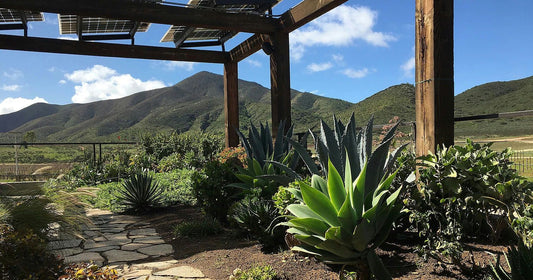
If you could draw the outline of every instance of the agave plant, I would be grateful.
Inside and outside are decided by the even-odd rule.
[[[508,254],[504,254],[507,263],[510,268],[511,272],[509,274],[500,264],[499,257],[494,259],[496,259],[496,263],[490,265],[489,275],[490,279],[499,280],[521,280],[530,279],[533,274],[533,247],[529,247],[520,242],[517,247],[511,246],[508,250]]]
[[[328,126],[322,119],[320,136],[310,131],[315,143],[315,147],[320,165],[321,170],[318,169],[316,164],[307,151],[302,145],[292,140],[288,140],[293,146],[295,150],[304,162],[310,173],[328,177],[328,161],[331,161],[333,165],[344,178],[345,163],[348,158],[351,165],[351,174],[359,174],[364,164],[368,164],[368,168],[374,171],[366,179],[367,188],[378,183],[381,178],[387,174],[390,174],[393,165],[400,152],[405,146],[404,144],[389,154],[389,149],[399,123],[395,124],[387,133],[377,148],[372,152],[372,140],[373,116],[362,130],[357,131],[353,113],[346,126],[334,116],[333,129]]]
[[[238,132],[239,136],[247,154],[247,168],[237,168],[240,170],[234,175],[243,183],[236,183],[228,185],[243,189],[247,196],[252,192],[260,192],[255,196],[266,199],[270,199],[277,190],[280,185],[287,185],[291,182],[297,179],[301,179],[299,175],[293,170],[296,166],[298,158],[291,153],[291,146],[288,141],[292,135],[293,128],[291,126],[285,135],[281,133],[277,134],[276,141],[273,142],[268,124],[264,125],[261,123],[259,131],[252,123],[247,138],[240,132]],[[279,126],[280,131],[284,129],[285,124],[282,120]]]
[[[127,208],[136,212],[142,212],[160,204],[161,198],[162,190],[159,186],[158,182],[153,181],[153,177],[146,172],[141,172],[133,175],[122,183],[123,188],[120,192],[122,202]]]
[[[328,161],[328,176],[326,180],[317,175],[313,175],[310,185],[300,183],[301,195],[300,199],[302,203],[288,205],[287,210],[292,214],[287,222],[281,224],[290,227],[287,231],[300,241],[301,245],[293,246],[292,250],[308,253],[327,263],[335,264],[352,265],[358,272],[358,279],[368,279],[372,273],[377,279],[392,279],[374,250],[386,240],[393,223],[400,214],[402,203],[395,203],[402,189],[400,188],[392,193],[389,188],[397,172],[382,178],[378,183],[368,185],[368,178],[373,178],[380,170],[370,169],[368,162],[364,163],[356,179],[352,180],[352,167],[347,156],[343,180],[332,161]]]
[[[293,130],[292,126],[288,129],[286,133],[278,133],[274,142],[267,122],[264,126],[261,122],[259,130],[251,123],[248,133],[248,137],[245,137],[243,133],[237,131],[242,144],[244,147],[249,161],[255,159],[260,165],[262,168],[266,160],[275,161],[282,161],[289,151],[290,149],[290,145],[288,141],[292,136]],[[281,120],[278,130],[283,132],[285,128],[285,122]]]

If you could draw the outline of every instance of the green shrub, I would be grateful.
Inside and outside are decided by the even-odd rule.
[[[515,214],[519,216],[512,220],[512,226],[515,233],[519,236],[521,240],[525,245],[529,247],[533,247],[533,205],[529,204],[531,205],[526,205],[522,211],[515,211]]]
[[[523,280],[530,279],[533,274],[533,248],[524,245],[525,244],[520,243],[517,247],[513,246],[509,247],[507,254],[504,254],[508,265],[510,269],[510,274],[500,265],[500,257],[497,258],[495,263],[490,264],[490,268],[488,274],[490,279],[499,280]]]
[[[263,250],[269,252],[277,250],[284,247],[284,231],[282,227],[273,228],[278,217],[278,211],[271,200],[264,200],[245,198],[232,206],[229,212],[229,220],[234,223],[240,232],[257,239],[261,244]]]
[[[223,223],[227,223],[227,212],[229,208],[234,202],[238,200],[236,196],[238,191],[234,188],[226,187],[227,185],[238,181],[233,172],[235,170],[230,163],[221,163],[215,160],[206,164],[203,170],[199,171],[195,171],[191,177],[193,193],[199,205],[207,215],[211,216]]]
[[[161,195],[162,191],[157,181],[154,181],[152,176],[146,172],[133,174],[130,178],[123,181],[119,199],[126,209],[136,212],[144,212],[156,206],[159,206],[161,201]]]
[[[98,189],[96,193],[96,198],[89,198],[90,203],[96,208],[109,210],[113,212],[121,212],[125,209],[120,200],[121,190],[122,186],[120,182],[113,182],[109,183],[101,184],[96,186]]]
[[[197,201],[194,195],[192,184],[193,184],[192,177],[195,172],[194,170],[184,169],[178,169],[170,172],[158,173],[153,174],[154,179],[158,181],[162,191],[161,196],[161,206],[169,206],[178,204],[189,205],[196,205]]]
[[[172,153],[172,154],[163,158],[159,161],[158,169],[163,172],[169,172],[173,170],[180,169],[184,168],[184,160],[183,155],[176,153]]]
[[[294,189],[300,190],[299,189],[299,182],[301,181],[296,181],[294,182],[289,184],[288,188],[284,187],[280,187],[278,191],[273,195],[272,199],[274,203],[275,206],[278,210],[279,215],[286,215],[287,213],[286,207],[291,204],[297,203],[299,201],[298,200],[294,194],[289,190]],[[306,181],[306,183],[310,183],[310,181]]]
[[[201,237],[213,235],[217,234],[222,232],[222,228],[219,222],[213,218],[209,217],[206,217],[200,220],[187,222],[183,222],[175,226],[174,231],[174,235],[177,237]]]
[[[430,154],[419,159],[421,163],[419,184],[420,192],[413,192],[410,200],[411,220],[417,228],[420,236],[425,240],[420,249],[424,254],[438,257],[436,253],[449,257],[455,262],[459,263],[462,250],[463,239],[467,237],[490,238],[495,241],[508,226],[508,209],[519,203],[523,203],[526,185],[511,166],[509,159],[511,153],[509,149],[500,153],[490,149],[491,144],[481,145],[468,140],[465,146],[455,146],[439,148],[436,154]]]
[[[0,228],[0,274],[3,279],[39,279],[48,280],[57,279],[62,266],[62,262],[52,254],[47,251],[46,242],[41,238],[30,230],[24,231],[16,231],[11,227],[3,224]]]
[[[230,277],[230,280],[273,280],[280,279],[277,274],[270,265],[266,265],[262,266],[255,266],[247,270],[235,269]]]

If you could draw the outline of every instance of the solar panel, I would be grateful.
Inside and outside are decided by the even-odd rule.
[[[207,8],[222,9],[226,12],[233,13],[238,13],[249,12],[264,14],[269,9],[279,2],[276,0],[190,0],[187,6],[194,8],[194,7]],[[183,42],[193,41],[212,40],[217,40],[219,41],[226,40],[236,35],[236,33],[224,30],[199,28],[195,28],[184,26],[176,26],[172,25],[167,31],[161,40],[161,42],[175,42],[178,48]]]
[[[135,21],[125,20],[110,19],[95,17],[83,17],[81,23],[82,33],[120,33],[129,32],[135,28]],[[59,24],[60,34],[77,34],[78,26],[78,17],[75,15],[58,15],[59,19]],[[145,32],[149,29],[150,23],[142,22],[138,26],[137,32]]]
[[[23,21],[22,16],[23,13],[26,17],[26,21],[44,21],[44,17],[43,13],[39,12],[26,11],[20,12],[22,11],[13,10],[4,8],[0,8],[0,22],[4,23],[21,22]]]

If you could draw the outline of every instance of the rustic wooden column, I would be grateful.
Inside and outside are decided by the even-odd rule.
[[[224,62],[224,102],[225,124],[225,143],[226,147],[236,147],[239,143],[239,139],[236,131],[239,127],[239,115],[238,92],[238,64],[236,61]]]
[[[272,137],[276,137],[280,121],[285,120],[287,130],[291,122],[291,99],[289,49],[289,33],[283,32],[279,32],[270,35],[271,42],[273,47],[273,51],[270,57],[271,95],[272,130]]]
[[[416,0],[416,39],[415,52],[416,76],[415,80],[416,104],[416,152],[418,156],[426,154],[430,151],[435,152],[437,146],[444,144],[448,146],[453,144],[454,140],[454,75],[453,62],[454,58],[453,51],[453,1],[447,0]]]

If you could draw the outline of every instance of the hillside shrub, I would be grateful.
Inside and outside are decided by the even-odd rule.
[[[203,169],[195,172],[191,175],[193,193],[197,201],[197,203],[207,215],[211,216],[223,223],[227,223],[227,211],[232,204],[239,199],[238,195],[238,191],[236,188],[226,187],[227,185],[238,181],[234,174],[236,169],[230,162],[222,163],[216,160],[215,160],[207,163]]]
[[[216,156],[223,148],[224,139],[222,136],[206,132],[194,131],[191,131],[179,134],[175,132],[169,133],[161,133],[154,135],[143,135],[141,138],[141,151],[152,158],[155,163],[159,163],[160,160],[173,154],[178,154],[174,157],[179,157],[183,159],[183,165],[179,168],[187,167],[200,168],[205,164],[216,157]],[[168,162],[166,166],[168,169]]]
[[[98,189],[96,193],[96,197],[92,198],[89,198],[89,202],[96,208],[109,210],[113,212],[120,212],[124,211],[124,208],[120,201],[120,196],[121,182],[113,182],[109,183],[101,184],[96,186]]]
[[[514,205],[524,200],[526,185],[511,166],[509,159],[511,153],[509,149],[499,152],[494,151],[490,148],[491,144],[478,144],[468,140],[465,146],[439,147],[436,153],[419,158],[419,192],[414,192],[410,199],[411,214],[410,218],[417,229],[424,242],[420,249],[426,255],[438,257],[438,253],[450,258],[455,262],[459,262],[465,237],[490,238],[496,241],[508,226],[509,209]]]
[[[195,172],[194,170],[186,169],[177,169],[169,172],[159,173],[153,173],[154,179],[158,181],[161,189],[161,206],[170,206],[179,204],[188,205],[196,205],[197,201],[192,188],[193,181],[192,177]]]

